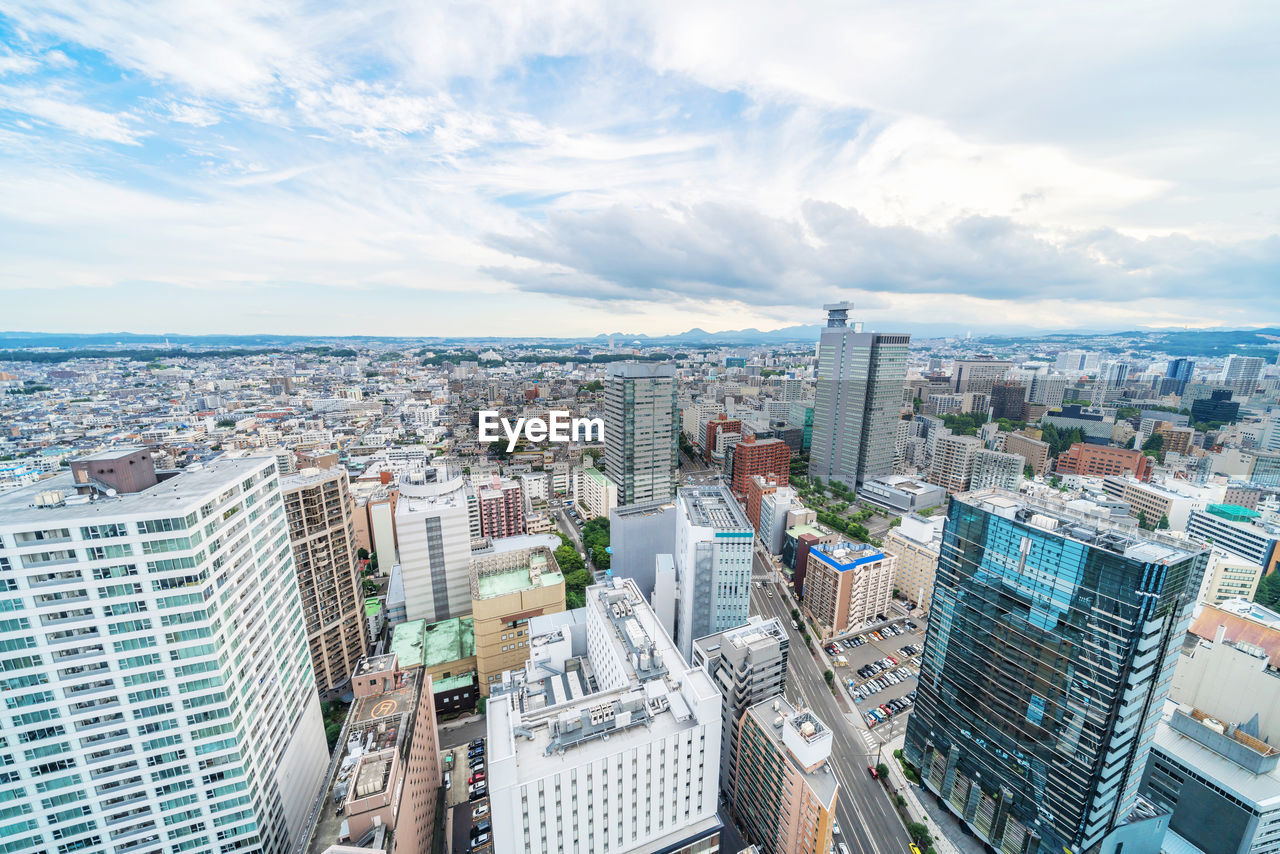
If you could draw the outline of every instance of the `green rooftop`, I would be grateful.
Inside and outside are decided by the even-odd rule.
[[[432,685],[433,695],[470,687],[474,684],[476,677],[475,671],[469,671],[469,672],[438,680],[433,680]]]
[[[509,594],[536,587],[548,587],[563,583],[563,575],[559,572],[545,569],[548,564],[545,554],[535,552],[530,555],[529,566],[498,572],[487,572],[476,578],[476,589],[480,599]],[[533,579],[533,570],[538,570],[539,581],[535,584]]]
[[[469,617],[451,619],[428,624],[423,619],[399,624],[394,628],[389,651],[396,654],[401,668],[422,667],[433,668],[450,662],[472,657],[475,653],[474,636],[474,620]]]
[[[1239,505],[1229,504],[1211,504],[1206,507],[1208,512],[1230,521],[1239,522],[1249,522],[1261,516],[1259,512]]]
[[[828,536],[831,532],[822,529],[810,524],[804,524],[795,526],[785,531],[788,535],[798,539],[801,534],[810,534],[819,538]]]
[[[376,615],[382,611],[382,605],[379,599],[373,598],[369,598],[364,601],[366,617],[371,617]]]

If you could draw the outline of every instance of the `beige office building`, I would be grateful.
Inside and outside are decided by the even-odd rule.
[[[366,651],[368,637],[358,564],[354,516],[355,504],[344,468],[308,469],[281,479],[281,489],[295,561],[295,572],[304,612],[309,649],[318,689],[321,693],[344,686],[356,665]]]
[[[969,488],[978,451],[983,449],[983,442],[975,436],[951,435],[940,436],[935,448],[933,461],[929,477],[929,482],[942,487],[950,494],[966,491]]]
[[[481,695],[487,698],[492,684],[501,682],[503,672],[523,667],[529,657],[529,620],[537,616],[565,611],[565,580],[550,549],[540,546],[472,559],[470,581],[475,639],[474,648]]]
[[[944,517],[926,518],[914,515],[903,516],[900,526],[890,530],[883,542],[883,550],[897,557],[893,584],[894,588],[924,611],[929,609],[941,547]]]
[[[1049,444],[1045,442],[1024,434],[1015,432],[1004,434],[1004,452],[1018,455],[1022,457],[1027,465],[1031,466],[1036,475],[1042,476],[1048,471],[1049,451]]]
[[[1263,573],[1263,566],[1216,548],[1212,550],[1205,576],[1200,602],[1209,605],[1217,605],[1232,599],[1241,599],[1252,602]]]

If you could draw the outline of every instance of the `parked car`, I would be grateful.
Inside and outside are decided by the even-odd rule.
[[[486,844],[490,841],[490,834],[485,833],[473,839],[472,844],[473,849],[477,848]]]
[[[472,838],[476,838],[482,835],[488,834],[491,829],[491,823],[487,820],[483,820],[472,827],[471,832]]]
[[[472,810],[472,817],[473,821],[480,819],[488,815],[489,811],[489,807],[488,804],[481,804]]]
[[[485,771],[480,770],[468,778],[468,784],[471,785],[484,781],[486,777]]]

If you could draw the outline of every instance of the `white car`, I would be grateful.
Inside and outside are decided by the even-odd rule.
[[[489,812],[489,808],[488,804],[481,804],[481,805],[472,810],[472,817],[473,821],[477,820],[486,816]]]

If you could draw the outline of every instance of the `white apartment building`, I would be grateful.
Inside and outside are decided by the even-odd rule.
[[[618,502],[617,487],[611,479],[594,467],[583,467],[578,469],[575,484],[574,498],[584,519],[589,519],[601,517],[608,518],[609,512],[615,508]]]
[[[721,743],[721,696],[705,670],[688,666],[631,579],[617,578],[587,589],[584,609],[531,619],[530,659],[522,670],[508,672],[487,703],[488,779],[495,854],[570,852],[610,854],[715,850],[720,824],[716,816]]]
[[[788,513],[794,509],[802,509],[803,505],[795,488],[788,486],[776,488],[773,492],[762,496],[757,534],[768,549],[770,553],[776,555],[781,554],[787,523]]]
[[[225,459],[158,479],[148,450],[134,448],[73,460],[72,472],[0,496],[0,683],[7,702],[0,740],[0,850],[60,852],[287,852],[299,846],[326,771],[327,750],[275,462],[271,458]]]
[[[997,488],[1016,492],[1022,478],[1025,461],[1020,455],[989,450],[978,450],[975,455],[970,489]]]
[[[406,618],[410,620],[425,619],[430,623],[471,613],[469,575],[472,535],[478,536],[478,508],[463,478],[459,477],[439,483],[416,482],[407,478],[399,483],[399,498],[395,506],[395,531],[404,587]],[[473,532],[473,508],[476,522]]]

